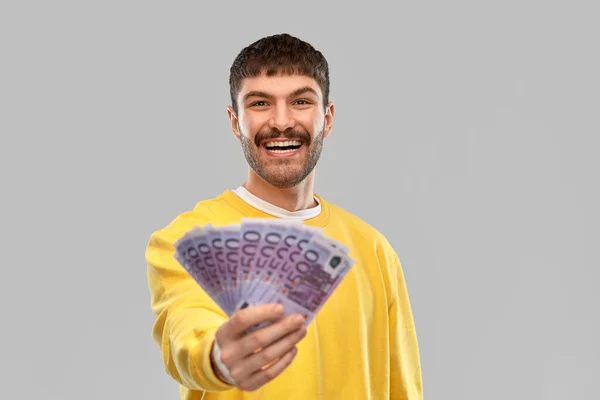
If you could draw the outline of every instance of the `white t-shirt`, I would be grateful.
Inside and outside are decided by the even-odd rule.
[[[317,203],[316,206],[308,209],[295,211],[289,211],[274,205],[252,194],[244,186],[240,186],[233,190],[233,192],[246,202],[257,209],[274,216],[284,219],[301,219],[303,220],[313,218],[320,214],[321,210],[321,205],[317,197],[313,197]]]

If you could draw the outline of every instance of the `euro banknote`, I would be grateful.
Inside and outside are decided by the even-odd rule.
[[[300,221],[271,218],[242,218],[240,223],[220,226],[210,224],[194,227],[175,242],[175,259],[222,310],[228,317],[246,307],[270,303],[278,303],[284,306],[284,316],[297,313],[305,317],[305,326],[311,322],[345,277],[354,264],[354,260],[349,256],[349,248],[326,235],[322,229],[310,226]]]

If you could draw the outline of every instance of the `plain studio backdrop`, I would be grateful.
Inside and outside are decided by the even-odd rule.
[[[600,79],[598,3],[593,1],[411,2],[366,3],[296,2],[15,2],[0,5],[0,132],[2,255],[0,390],[1,399],[178,399],[177,385],[164,373],[158,348],[150,336],[153,323],[143,253],[151,233],[200,201],[243,183],[247,165],[227,120],[229,66],[240,49],[263,36],[286,31],[308,41],[325,53],[331,68],[331,97],[337,106],[334,126],[317,169],[317,192],[367,221],[387,236],[402,260],[418,331],[426,400],[493,400],[596,400],[600,398],[599,304],[599,209]]]

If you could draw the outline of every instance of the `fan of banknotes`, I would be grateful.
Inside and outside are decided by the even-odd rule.
[[[348,249],[340,243],[326,236],[321,229],[308,226],[299,221],[270,218],[243,218],[239,224],[220,226],[207,225],[193,228],[175,243],[175,258],[214,301],[228,316],[245,307],[269,303],[283,304],[286,316],[295,312],[304,316],[306,326],[310,323],[353,265],[354,261],[348,254]]]

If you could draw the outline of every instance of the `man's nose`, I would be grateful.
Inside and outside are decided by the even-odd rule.
[[[279,105],[274,108],[272,116],[270,119],[269,124],[270,128],[278,130],[282,132],[295,126],[295,122],[291,111],[284,103],[283,105]]]

